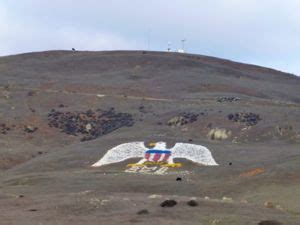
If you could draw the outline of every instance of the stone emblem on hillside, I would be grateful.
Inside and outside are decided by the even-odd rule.
[[[169,168],[178,168],[183,165],[180,163],[175,163],[174,160],[176,158],[183,158],[202,165],[209,166],[216,166],[218,165],[214,159],[210,151],[206,147],[199,145],[184,143],[176,143],[173,148],[167,149],[165,142],[152,143],[151,147],[147,148],[143,142],[133,142],[129,143],[125,143],[117,146],[107,151],[107,153],[98,161],[91,166],[94,167],[98,167],[111,164],[116,163],[127,160],[133,158],[142,158],[136,163],[126,165],[128,167],[125,172],[135,173],[158,174],[166,174]]]

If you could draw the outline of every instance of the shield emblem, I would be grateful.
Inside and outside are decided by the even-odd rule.
[[[160,150],[152,149],[145,152],[145,159],[149,162],[166,162],[166,164],[168,160],[171,155],[171,151],[169,150]]]

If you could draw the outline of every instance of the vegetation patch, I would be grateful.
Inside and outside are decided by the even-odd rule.
[[[115,130],[125,126],[129,127],[134,125],[134,121],[132,115],[127,113],[116,112],[113,107],[109,110],[104,110],[98,109],[94,111],[90,109],[85,112],[62,112],[52,109],[48,116],[48,126],[60,129],[64,133],[71,135],[78,136],[78,135],[82,136],[81,141],[87,141],[92,140],[109,133]]]
[[[230,114],[228,115],[228,119],[234,122],[237,122],[246,124],[248,126],[253,126],[257,124],[260,120],[262,120],[258,114],[253,113],[249,112],[251,113],[239,112],[241,113]]]

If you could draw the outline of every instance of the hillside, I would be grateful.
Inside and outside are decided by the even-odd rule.
[[[0,58],[0,208],[5,224],[14,224],[22,218],[25,224],[53,224],[53,217],[58,224],[116,224],[120,223],[165,224],[257,224],[264,220],[273,220],[285,224],[299,224],[300,218],[300,77],[267,68],[199,55],[142,51],[89,52],[67,51],[48,51],[10,56]],[[168,173],[161,175],[142,173],[128,173],[126,164],[133,163],[138,159],[129,160],[96,168],[90,166],[98,160],[111,148],[123,143],[141,141],[147,146],[152,142],[165,141],[169,150],[178,142],[207,146],[219,167],[200,166],[186,159],[175,159],[182,167],[168,169]],[[160,203],[166,199],[175,199],[179,204],[171,208],[161,208]],[[200,205],[191,208],[185,203],[194,197]],[[136,214],[145,208],[149,213]]]

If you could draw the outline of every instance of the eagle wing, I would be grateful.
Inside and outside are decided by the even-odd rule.
[[[172,154],[173,158],[185,158],[194,162],[205,165],[210,166],[216,166],[218,165],[214,159],[210,151],[210,150],[203,146],[199,145],[184,143],[178,143],[170,150],[172,150]]]
[[[137,158],[144,157],[144,154],[148,149],[145,147],[144,142],[132,142],[128,143],[125,143],[117,146],[107,151],[107,153],[98,161],[91,166],[93,167],[97,167],[108,164],[120,162],[130,158]]]

